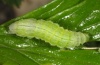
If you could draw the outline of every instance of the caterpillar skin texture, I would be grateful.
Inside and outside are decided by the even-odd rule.
[[[14,23],[13,23],[9,26],[9,30],[11,34],[15,34],[22,37],[34,38],[34,37],[38,39],[44,40],[44,41],[49,43],[53,46],[57,46],[61,48],[74,48],[75,46],[79,46],[79,45],[84,43],[88,41],[89,40],[89,36],[86,34],[79,32],[70,31],[61,27],[57,24],[52,22],[52,21],[39,20],[33,19],[23,19],[18,21]]]

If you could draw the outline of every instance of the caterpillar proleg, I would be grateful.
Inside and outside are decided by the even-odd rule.
[[[35,38],[43,40],[46,42],[50,43],[52,46],[56,46],[62,48],[74,48],[75,46],[79,46],[79,45],[84,43],[88,41],[89,39],[89,38],[88,34],[83,33],[79,32],[71,31],[68,30],[63,28],[64,27],[61,27],[57,24],[52,22],[52,21],[39,20],[33,19],[21,19],[23,20],[16,21],[16,22],[11,24],[9,27],[9,31],[11,34],[15,34],[22,37],[32,38],[36,37]]]

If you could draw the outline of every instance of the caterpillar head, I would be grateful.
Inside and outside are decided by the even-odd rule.
[[[19,36],[25,37],[32,34],[32,33],[34,29],[36,20],[34,19],[27,19],[23,20],[24,19],[17,21],[13,23],[9,26],[9,33],[12,34],[17,34]],[[31,36],[30,35],[30,37],[31,37]]]

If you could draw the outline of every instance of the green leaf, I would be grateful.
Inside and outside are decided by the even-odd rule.
[[[100,65],[100,61],[99,63],[100,58],[100,54],[98,51],[94,50],[72,50],[58,49],[60,48],[53,46],[48,45],[50,44],[43,42],[45,41],[38,40],[34,38],[32,39],[30,39],[19,37],[15,35],[11,35],[6,33],[8,30],[8,26],[12,23],[16,21],[21,19],[32,18],[38,19],[51,20],[56,23],[57,23],[61,26],[65,28],[70,30],[84,32],[90,35],[91,37],[90,41],[100,41],[100,5],[100,0],[73,0],[75,1],[67,0],[54,0],[46,5],[45,5],[40,8],[20,17],[18,17],[1,25],[0,28],[0,64],[3,65],[39,65]]]
[[[50,45],[46,44],[42,41],[38,41],[35,39],[32,40],[32,39],[23,38],[11,35],[1,35],[0,38],[1,38],[0,42],[4,41],[2,42],[4,43],[0,44],[0,61],[1,63],[8,62],[9,60],[15,63],[15,64],[26,65],[30,64],[31,65],[54,65],[52,64],[61,65],[77,65],[78,62],[78,65],[98,65],[100,64],[99,59],[100,55],[99,57],[100,54],[94,50],[71,50],[73,51],[69,50],[66,50],[60,49],[56,47],[51,47]]]
[[[57,23],[65,28],[70,30],[83,32],[88,33],[91,37],[91,39],[89,40],[94,41],[98,41],[100,38],[100,17],[99,19],[100,15],[100,10],[99,5],[100,7],[100,1],[98,0],[92,0],[94,1],[88,0],[77,0],[73,1],[67,0],[53,0],[52,2],[34,11],[30,12],[27,14],[20,17],[18,17],[12,20],[7,23],[3,24],[6,26],[10,24],[15,21],[22,19],[28,18],[43,19],[48,20],[48,19],[53,21],[53,22]]]

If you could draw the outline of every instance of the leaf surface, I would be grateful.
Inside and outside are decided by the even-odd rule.
[[[38,9],[28,13],[27,14],[16,18],[11,20],[6,23],[2,24],[0,27],[0,61],[1,65],[37,65],[78,65],[100,65],[100,61],[99,63],[100,58],[100,54],[98,51],[94,50],[71,50],[59,49],[58,47],[52,46],[51,46],[43,41],[35,39],[36,38],[30,39],[24,38],[13,35],[7,34],[8,28],[9,25],[14,22],[21,19],[32,18],[38,19],[51,20],[55,23],[59,23],[58,24],[66,29],[72,30],[74,31],[78,31],[86,33],[88,33],[91,37],[90,41],[100,41],[100,5],[100,0],[76,0],[72,1],[68,0],[54,0],[46,5],[45,5]]]

